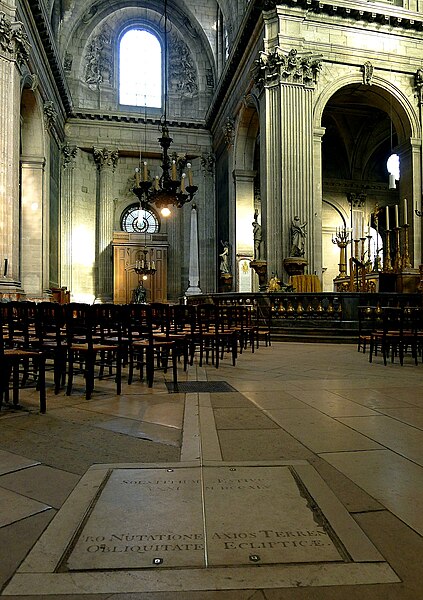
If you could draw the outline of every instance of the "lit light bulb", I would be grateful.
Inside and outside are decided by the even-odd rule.
[[[167,207],[163,207],[160,212],[163,217],[166,217],[170,216],[171,212],[169,208]]]
[[[145,282],[148,278],[148,276],[147,275],[143,275],[142,278]]]

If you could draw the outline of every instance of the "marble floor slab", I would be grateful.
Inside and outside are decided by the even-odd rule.
[[[401,455],[415,462],[423,467],[423,431],[414,427],[383,415],[368,417],[357,417],[339,418],[338,420],[358,432]]]
[[[35,514],[51,509],[51,507],[47,505],[31,499],[4,488],[0,487],[0,528]]]
[[[316,453],[355,450],[381,449],[380,445],[371,439],[355,431],[343,424],[335,421],[329,417],[314,409],[296,410],[285,410],[271,409],[266,412],[276,423],[303,444]]]
[[[2,450],[0,450],[0,475],[15,471],[29,467],[39,464],[39,462]]]
[[[414,530],[423,535],[423,513],[420,500],[416,502],[416,498],[423,498],[423,468],[389,450],[374,450],[369,452],[361,451],[353,452],[329,453],[324,454],[324,459],[353,481]]]
[[[259,587],[295,587],[299,584],[315,586],[353,583],[396,582],[398,578],[375,547],[365,535],[313,468],[304,461],[253,463],[226,463],[215,461],[201,465],[193,463],[160,465],[99,465],[92,467],[77,486],[3,592],[5,596],[19,594],[30,585],[32,595],[50,595],[83,593],[126,592],[208,589],[219,581],[219,589],[255,589]]]

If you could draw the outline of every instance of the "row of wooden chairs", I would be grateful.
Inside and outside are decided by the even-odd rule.
[[[55,394],[66,386],[66,394],[71,395],[75,373],[81,373],[85,379],[85,396],[90,399],[93,391],[95,378],[112,377],[116,384],[116,394],[121,394],[122,378],[122,366],[128,366],[128,384],[132,384],[135,372],[152,387],[155,369],[166,370],[171,361],[173,385],[177,385],[178,362],[183,361],[183,368],[192,363],[197,352],[200,366],[210,362],[217,368],[226,354],[230,354],[232,365],[236,364],[237,356],[249,346],[253,353],[258,346],[258,330],[252,320],[250,307],[241,306],[219,306],[212,304],[199,305],[139,304],[120,305],[108,304],[91,305],[76,303],[63,305],[47,302],[38,303],[23,301],[2,303],[0,313],[0,360],[2,369],[0,397],[8,401],[10,383],[12,383],[14,404],[18,405],[19,386],[34,381],[40,393],[40,411],[45,413],[45,368],[53,369]]]
[[[381,354],[385,366],[389,360],[392,364],[397,356],[401,365],[403,365],[405,355],[410,354],[416,366],[420,356],[423,361],[423,307],[413,307],[409,306],[403,307],[385,307],[363,306],[359,308],[359,327],[358,350],[364,353],[369,346],[369,361],[373,363],[373,357]]]

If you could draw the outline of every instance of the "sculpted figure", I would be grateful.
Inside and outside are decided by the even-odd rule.
[[[299,216],[295,216],[292,222],[291,227],[291,256],[295,256],[297,257],[304,256],[304,247],[305,243],[306,233],[305,229],[307,224],[307,222],[301,223]]]

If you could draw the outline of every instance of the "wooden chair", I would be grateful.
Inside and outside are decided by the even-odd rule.
[[[19,408],[19,389],[28,383],[32,376],[36,387],[39,392],[40,412],[45,414],[46,410],[45,367],[45,359],[43,353],[35,349],[25,349],[21,347],[8,347],[11,339],[9,335],[7,337],[7,342],[4,334],[6,329],[4,319],[4,311],[0,311],[0,409],[3,401],[8,404],[9,400],[10,383],[12,379],[13,401],[13,405]]]
[[[64,308],[67,344],[68,376],[66,394],[71,395],[75,370],[81,373],[85,379],[85,390],[86,400],[90,399],[93,391],[95,378],[104,377],[104,368],[106,363],[109,370],[109,375],[114,377],[116,384],[116,392],[119,396],[121,392],[122,351],[120,344],[108,341],[103,343],[101,335],[101,328],[102,324],[93,306],[85,304],[69,303]]]
[[[200,304],[196,306],[196,326],[194,338],[194,344],[199,348],[199,365],[202,366],[204,357],[207,364],[211,355],[212,364],[218,369],[219,363],[225,351],[229,351],[232,356],[232,363],[235,367],[237,357],[238,339],[237,332],[231,326],[230,313],[225,306],[223,308],[213,304]]]
[[[381,328],[371,332],[370,343],[369,362],[372,362],[373,357],[373,353],[377,353],[378,349],[382,352],[384,365],[387,365],[387,360],[390,354],[392,364],[396,355],[399,355],[400,364],[403,365],[404,353],[404,337],[403,333],[404,327],[404,309],[396,307],[382,307],[381,318]]]
[[[358,340],[357,351],[365,353],[366,351],[367,344],[370,344],[372,332],[376,330],[378,318],[376,306],[358,306]]]
[[[170,357],[172,361],[173,384],[177,386],[177,361],[178,357],[176,343],[166,337],[166,331],[162,332],[158,322],[159,317],[153,317],[153,310],[151,306],[146,304],[129,304],[126,310],[126,321],[129,339],[129,351],[128,384],[132,384],[134,371],[135,368],[139,369],[141,381],[144,376],[144,366],[146,373],[146,377],[148,388],[153,386],[155,368],[163,369],[166,374]]]
[[[54,302],[40,302],[37,306],[37,313],[35,326],[37,337],[37,347],[44,354],[46,361],[46,370],[48,367],[48,361],[52,361],[52,365],[54,376],[54,391],[56,395],[65,384],[66,378],[67,348],[65,331],[64,327],[65,323],[64,313],[62,305]]]

